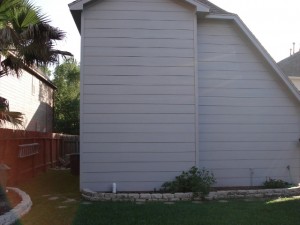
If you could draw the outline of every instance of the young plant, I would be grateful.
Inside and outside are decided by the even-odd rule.
[[[281,188],[285,188],[289,187],[289,183],[279,179],[274,179],[268,178],[263,184],[264,188],[270,189]]]
[[[162,191],[165,192],[169,192],[173,193],[178,192],[193,192],[194,196],[198,195],[205,196],[209,193],[211,185],[213,185],[216,181],[214,177],[214,174],[205,169],[206,168],[201,169],[201,170],[194,166],[190,170],[186,171],[183,171],[181,175],[177,176],[176,177],[174,181],[166,182],[162,185]]]

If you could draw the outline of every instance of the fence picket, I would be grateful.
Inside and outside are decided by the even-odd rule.
[[[11,169],[8,176],[8,185],[14,185],[25,180],[38,173],[45,172],[48,168],[57,166],[59,157],[65,157],[69,154],[78,152],[79,148],[79,136],[38,132],[3,129],[0,128],[0,163],[6,163]],[[68,143],[70,144],[63,144]]]

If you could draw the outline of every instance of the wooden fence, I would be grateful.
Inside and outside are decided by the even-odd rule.
[[[10,167],[8,175],[8,185],[14,185],[22,181],[34,176],[39,173],[45,172],[48,168],[57,166],[60,158],[64,158],[69,154],[79,152],[79,136],[35,132],[4,129],[0,129],[0,163],[4,163]]]

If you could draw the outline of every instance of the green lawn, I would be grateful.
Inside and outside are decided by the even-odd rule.
[[[123,203],[101,202],[86,204],[87,202],[80,199],[80,195],[78,189],[78,180],[75,176],[70,175],[68,171],[61,172],[57,171],[49,171],[49,172],[19,187],[28,193],[31,197],[34,204],[29,214],[23,217],[18,224],[29,225],[117,225],[121,224],[124,225],[296,225],[300,224],[300,198],[290,198],[273,200],[239,201],[231,201],[226,203],[218,202],[205,202],[200,204],[196,204],[189,202],[182,202],[171,205],[166,205],[162,203],[150,203],[139,205],[132,203]],[[75,202],[64,202],[69,199],[77,200]],[[57,197],[52,200],[48,198]]]

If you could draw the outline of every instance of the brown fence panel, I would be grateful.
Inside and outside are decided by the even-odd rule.
[[[64,158],[69,154],[79,152],[79,136],[66,135],[60,134],[47,133],[13,130],[0,128],[0,163],[4,163],[12,169],[9,172],[8,185],[13,185],[29,178],[33,177],[37,174],[44,172],[49,168],[57,166],[60,158]]]

